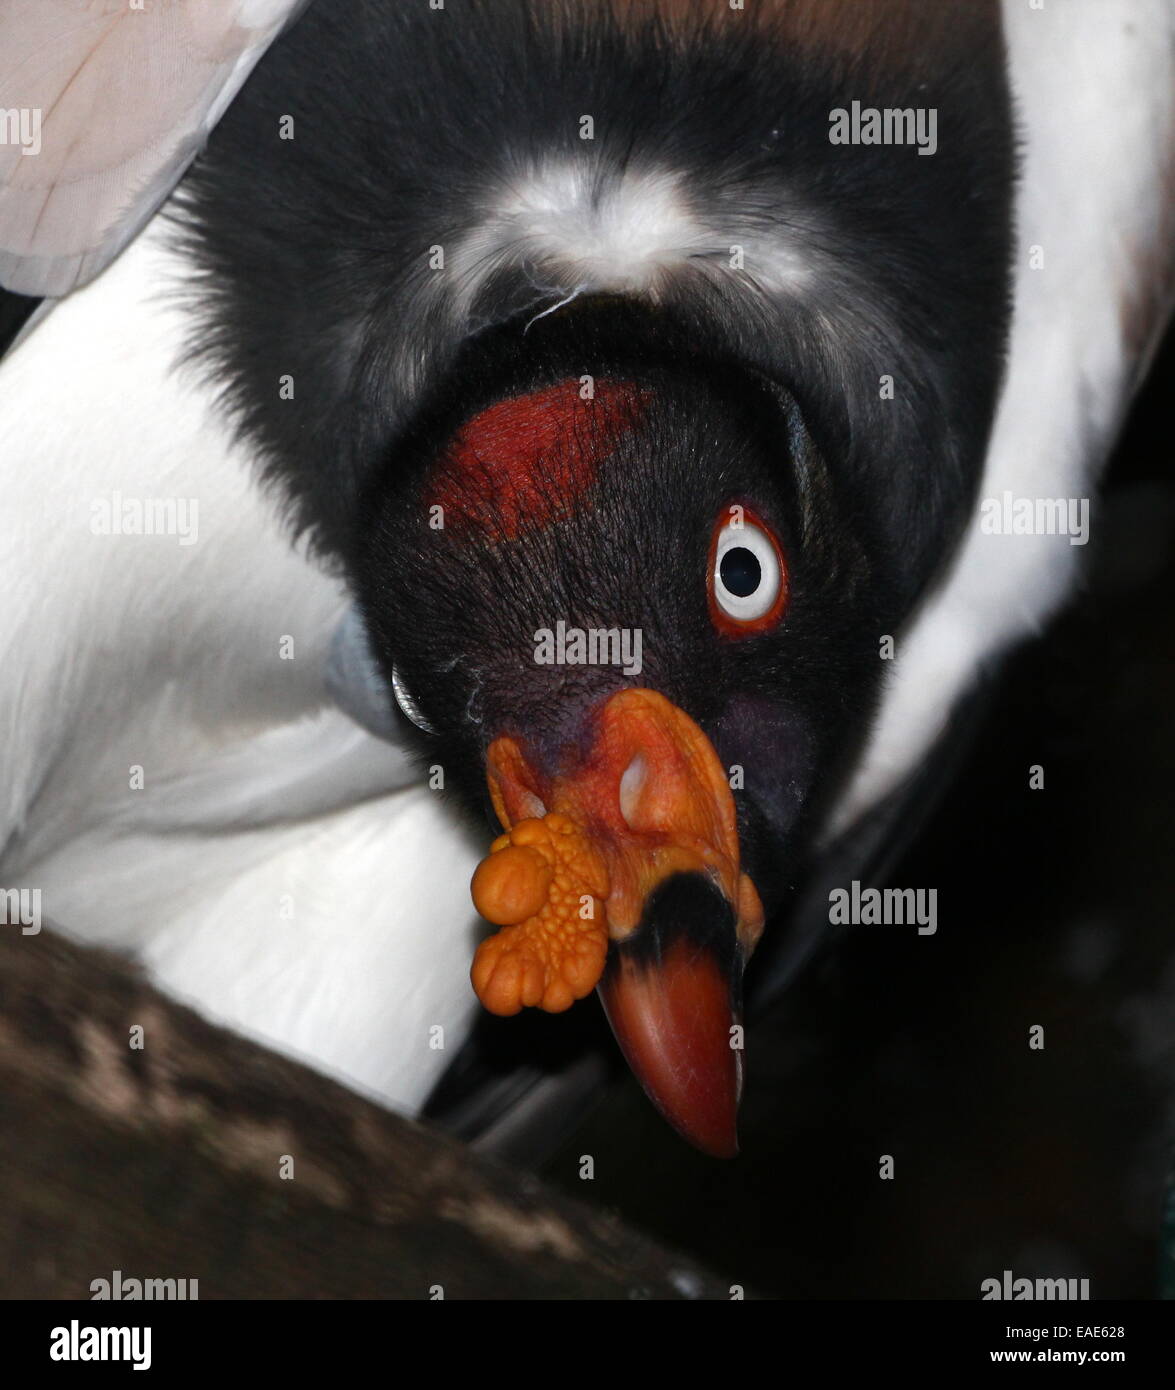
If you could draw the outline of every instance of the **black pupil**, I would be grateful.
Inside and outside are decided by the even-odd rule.
[[[762,574],[760,563],[754,553],[745,547],[734,547],[725,552],[720,563],[720,577],[723,585],[730,594],[737,597],[748,597],[756,592],[761,582]]]

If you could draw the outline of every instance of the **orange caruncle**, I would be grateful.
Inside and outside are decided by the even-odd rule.
[[[608,874],[602,857],[586,833],[568,817],[554,812],[540,819],[524,819],[496,840],[475,873],[472,884],[473,903],[485,918],[504,928],[479,946],[472,968],[472,982],[479,999],[490,1012],[501,1015],[517,1014],[524,1006],[537,1006],[549,1012],[561,1012],[593,990],[602,974],[609,942],[603,903],[609,892]]]

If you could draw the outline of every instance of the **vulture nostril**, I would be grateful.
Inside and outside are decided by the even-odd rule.
[[[619,787],[620,812],[631,829],[636,829],[634,822],[636,816],[641,794],[644,788],[648,773],[648,766],[643,755],[638,753],[630,762],[621,777]]]

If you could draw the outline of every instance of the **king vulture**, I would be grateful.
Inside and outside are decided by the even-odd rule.
[[[11,345],[0,369],[6,596],[0,615],[0,876],[6,889],[34,890],[55,929],[137,955],[166,990],[404,1110],[418,1111],[471,1031],[480,998],[493,1012],[562,1011],[597,988],[622,1049],[666,1119],[709,1154],[732,1154],[742,1070],[740,974],[753,951],[770,958],[764,989],[785,979],[828,923],[829,888],[869,875],[923,808],[957,712],[982,671],[1054,613],[1076,582],[1080,552],[1066,533],[1000,534],[992,503],[1088,498],[1171,304],[1175,8],[1163,0],[601,0],[10,0],[0,18],[0,278]]]

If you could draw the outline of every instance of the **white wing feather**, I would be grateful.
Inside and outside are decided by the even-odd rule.
[[[1081,552],[1066,535],[1007,536],[984,533],[982,506],[987,498],[1090,498],[1153,345],[1171,315],[1175,252],[1170,233],[1175,182],[1175,0],[1063,0],[1039,10],[1020,0],[1002,0],[1010,70],[1020,129],[1023,168],[1017,202],[1015,300],[1007,373],[969,530],[945,578],[898,640],[898,657],[869,745],[831,824],[838,833],[894,789],[918,766],[980,670],[1043,626],[1073,590]],[[1045,253],[1039,269],[1030,254],[1034,245]]]
[[[0,286],[29,295],[60,296],[93,278],[127,244],[169,194],[264,51],[305,0],[8,0],[0,9]]]

